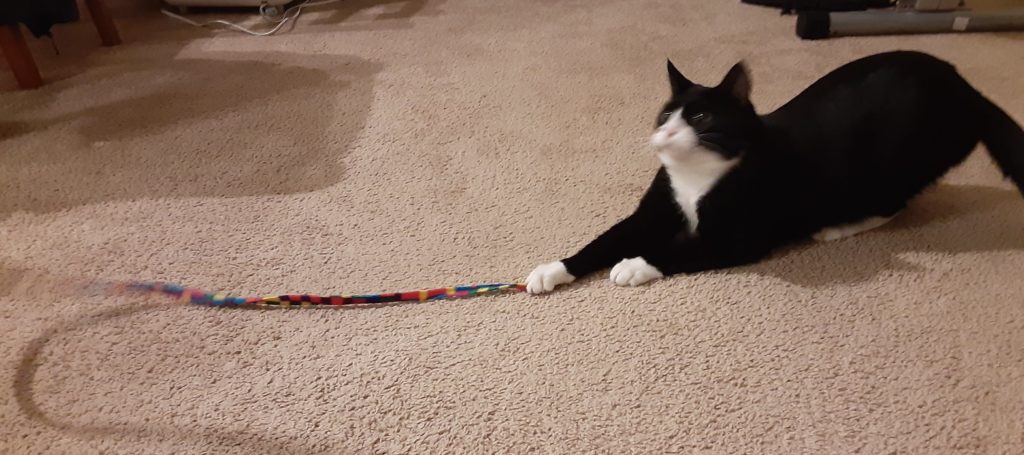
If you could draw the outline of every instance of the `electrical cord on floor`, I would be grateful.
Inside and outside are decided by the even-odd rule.
[[[221,27],[255,36],[268,36],[276,34],[279,31],[289,22],[294,22],[301,14],[304,8],[329,4],[339,2],[340,0],[308,0],[287,9],[279,16],[275,17],[268,11],[266,3],[259,6],[259,10],[260,16],[267,22],[275,25],[270,30],[260,31],[253,30],[231,22],[223,20],[218,20],[203,22],[197,22],[165,9],[161,11],[164,15],[197,27],[210,28]]]

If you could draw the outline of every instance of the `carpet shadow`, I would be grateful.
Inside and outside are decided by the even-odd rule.
[[[350,0],[331,5],[326,5],[321,8],[330,8],[330,15],[319,17],[310,22],[314,25],[336,25],[339,31],[408,29],[413,27],[411,19],[417,16],[436,16],[442,14],[440,7],[447,0]],[[384,10],[367,18],[357,17],[360,12],[372,8],[379,8]]]
[[[11,295],[16,286],[28,275],[28,269],[9,267],[0,264],[0,298],[6,297]]]
[[[201,59],[152,58],[96,68],[66,84],[59,83],[41,90],[42,99],[35,98],[15,108],[15,118],[0,124],[0,168],[29,170],[0,173],[0,217],[15,211],[45,213],[100,202],[149,198],[232,197],[309,192],[336,184],[344,178],[340,162],[363,129],[372,104],[374,79],[383,66],[357,57],[328,55],[312,57],[281,52],[253,54],[214,51]],[[74,130],[78,143],[54,143],[42,153],[32,134],[53,128]],[[75,95],[82,85],[101,94],[84,107],[61,111],[59,99]],[[32,112],[40,104],[59,113],[40,118]],[[188,134],[193,127],[205,129],[201,139]]]
[[[919,252],[955,254],[959,253],[1024,250],[1024,206],[1018,191],[983,186],[940,184],[924,193],[911,203],[906,210],[886,226],[854,237],[832,242],[807,242],[781,250],[763,262],[720,272],[727,274],[752,274],[774,277],[796,285],[815,288],[843,284],[853,284],[868,281],[887,271],[900,270],[922,270],[919,266],[900,258],[901,254]]]
[[[120,437],[138,440],[165,440],[169,439],[194,441],[216,447],[244,448],[254,453],[285,453],[308,454],[325,452],[296,441],[277,440],[254,432],[230,428],[194,426],[183,428],[155,424],[148,422],[143,425],[124,423],[104,425],[86,425],[68,422],[53,416],[37,404],[33,385],[40,366],[39,360],[48,342],[55,337],[90,325],[102,323],[166,307],[163,302],[141,305],[126,306],[109,309],[69,322],[52,326],[30,341],[19,359],[13,383],[14,399],[20,411],[30,420],[54,429],[85,439],[108,439],[112,437]]]
[[[18,137],[31,131],[31,128],[29,124],[24,122],[10,121],[0,121],[0,141],[11,138]]]

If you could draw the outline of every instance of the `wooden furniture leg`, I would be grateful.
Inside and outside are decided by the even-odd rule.
[[[34,89],[42,86],[42,79],[26,41],[18,25],[0,26],[0,46],[12,70],[19,85],[23,89]]]
[[[114,46],[122,43],[115,24],[106,5],[103,0],[85,0],[85,3],[90,12],[94,24],[98,31],[104,46]]]

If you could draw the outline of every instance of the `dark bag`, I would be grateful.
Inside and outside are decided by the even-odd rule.
[[[778,8],[782,8],[782,14],[789,14],[793,12],[812,11],[826,12],[847,11],[859,11],[874,8],[884,8],[894,6],[895,0],[741,0],[742,3]]]
[[[75,0],[0,0],[0,26],[8,26],[22,23],[29,29],[34,36],[39,37],[50,34],[51,27],[55,24],[74,22],[79,19],[79,10]]]

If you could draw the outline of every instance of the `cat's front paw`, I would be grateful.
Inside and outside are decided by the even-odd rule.
[[[575,277],[569,273],[565,265],[560,261],[538,265],[529,275],[526,281],[527,291],[532,294],[540,294],[553,291],[556,286],[569,283],[575,280]]]
[[[641,257],[629,259],[624,259],[612,268],[610,275],[611,281],[619,286],[637,286],[648,282],[652,280],[662,278],[664,275],[655,267],[651,265]]]

